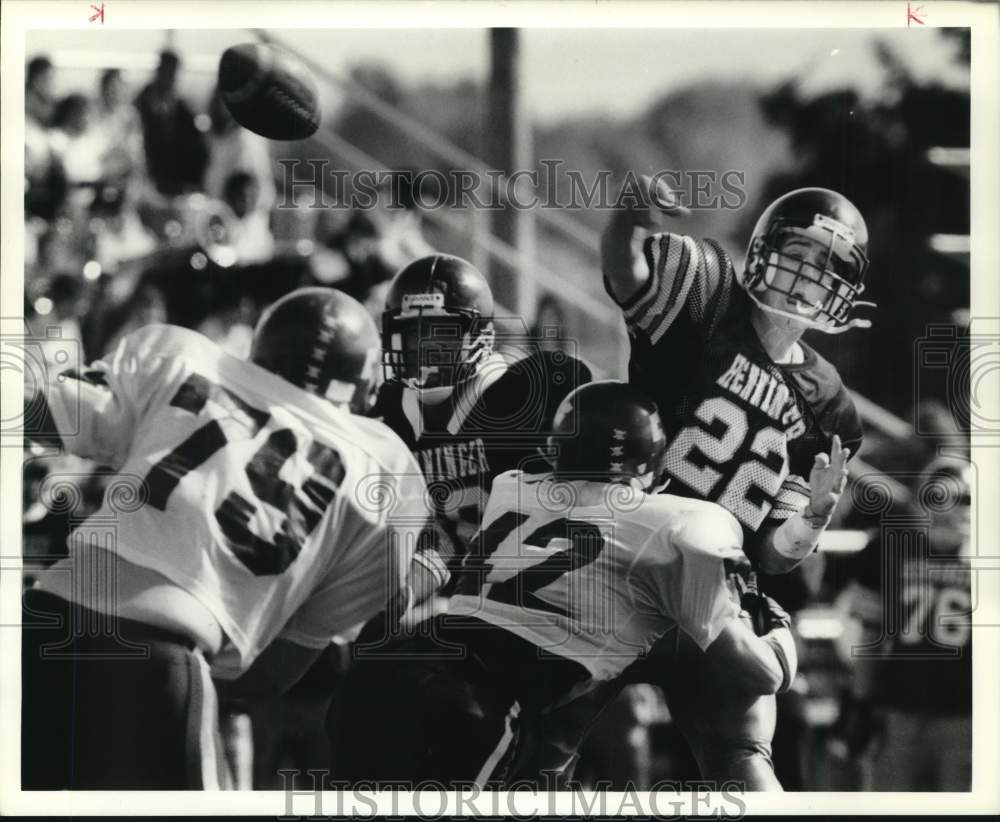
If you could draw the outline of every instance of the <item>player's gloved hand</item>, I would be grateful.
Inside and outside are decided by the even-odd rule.
[[[848,474],[847,463],[850,456],[850,449],[842,448],[839,436],[834,435],[830,454],[821,453],[816,455],[810,475],[810,500],[803,512],[803,516],[813,528],[822,528],[827,525],[845,487]]]
[[[782,669],[782,680],[777,693],[784,693],[790,689],[797,673],[797,652],[795,642],[791,629],[791,617],[773,598],[753,590],[747,590],[741,596],[741,608],[749,616],[754,632],[770,646]]]
[[[741,596],[741,608],[749,615],[755,635],[763,636],[777,628],[791,629],[791,617],[774,599],[764,594],[754,591],[746,591]]]
[[[626,196],[625,201],[634,224],[651,231],[658,231],[664,229],[668,218],[690,215],[690,210],[681,204],[678,196],[662,178],[657,179],[648,175],[638,175],[638,190],[633,188],[631,192],[635,197]],[[624,193],[628,194],[629,190],[624,188]]]

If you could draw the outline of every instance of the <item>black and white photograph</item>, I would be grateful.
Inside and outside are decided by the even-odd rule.
[[[1000,621],[1000,336],[998,6],[988,3],[431,4],[398,3],[172,4],[168,3],[3,3],[2,543],[0,554],[0,805],[5,813],[244,812],[335,815],[690,814],[738,818],[756,811],[998,813],[996,659]],[[204,792],[232,792],[234,805],[208,803]]]

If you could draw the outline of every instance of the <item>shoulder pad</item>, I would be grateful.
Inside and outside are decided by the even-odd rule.
[[[386,474],[397,475],[416,473],[422,474],[410,450],[399,436],[387,425],[377,419],[350,414],[348,418],[358,437],[354,444],[372,458],[379,465],[379,470]]]
[[[807,368],[793,370],[790,375],[810,405],[820,428],[828,438],[838,433],[844,446],[850,448],[852,455],[857,454],[863,439],[863,429],[858,411],[835,366],[810,347],[803,343],[803,348],[809,361]]]
[[[666,494],[652,495],[648,501],[663,524],[663,529],[670,533],[675,545],[690,552],[709,553],[715,555],[721,553],[729,558],[736,558],[741,551],[743,538],[743,529],[733,515],[720,505],[703,500]]]
[[[484,404],[489,408],[509,408],[511,413],[499,417],[511,419],[521,417],[523,430],[538,432],[548,431],[552,419],[560,403],[574,389],[592,380],[591,370],[583,361],[572,355],[557,351],[536,351],[528,356],[511,363],[504,374],[491,385],[484,396]],[[524,414],[516,413],[523,408]]]
[[[122,339],[120,345],[124,345],[127,350],[146,357],[173,356],[192,351],[203,354],[209,351],[219,351],[218,347],[204,335],[190,329],[166,324],[150,324],[132,332]]]

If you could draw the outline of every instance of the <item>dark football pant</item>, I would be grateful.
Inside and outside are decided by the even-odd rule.
[[[781,791],[781,786],[775,776],[771,756],[771,745],[776,719],[774,696],[757,696],[737,690],[709,664],[707,657],[687,635],[679,631],[671,631],[658,642],[648,656],[634,664],[620,677],[583,697],[543,715],[533,745],[532,756],[514,777],[550,785],[552,773],[563,786],[572,780],[575,754],[600,713],[629,682],[645,682],[662,687],[671,715],[692,751],[703,780],[741,783],[747,791]]]
[[[29,589],[23,598],[21,779],[23,790],[85,789],[122,790],[174,790],[219,788],[223,780],[218,734],[217,703],[207,664],[201,653],[186,638],[137,622],[114,618],[71,605],[61,598]]]
[[[334,781],[413,787],[427,781],[446,786],[501,784],[505,779],[517,736],[519,707],[516,701],[499,693],[482,664],[472,656],[452,657],[430,637],[404,637],[379,647],[377,656],[355,656],[328,724],[335,752]]]

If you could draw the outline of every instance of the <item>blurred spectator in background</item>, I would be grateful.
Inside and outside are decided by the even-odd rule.
[[[181,60],[173,51],[162,51],[153,81],[142,90],[135,102],[141,119],[146,160],[149,175],[156,189],[160,194],[170,197],[201,189],[208,156],[205,138],[196,127],[192,110],[177,94],[176,82]]]
[[[96,259],[104,273],[115,274],[123,264],[151,255],[157,248],[157,237],[142,222],[133,199],[129,192],[133,183],[129,183],[128,187],[116,188],[106,187],[103,191],[101,228],[96,234]],[[113,201],[107,198],[112,192],[117,196]]]
[[[844,706],[846,737],[850,755],[861,764],[862,790],[901,791],[967,791],[971,789],[972,607],[970,559],[972,466],[966,459],[942,455],[923,468],[913,486],[913,502],[906,518],[886,519],[870,544],[845,571],[852,579],[837,603],[854,623],[855,644],[851,654],[855,677]]]
[[[412,182],[410,174],[400,174],[389,180],[380,188],[376,206],[370,213],[375,226],[378,239],[378,255],[384,265],[394,273],[415,259],[435,252],[424,237],[418,199],[419,192]]]
[[[227,178],[223,186],[222,199],[231,211],[233,216],[231,241],[240,264],[254,264],[266,262],[273,257],[275,244],[270,228],[270,211],[260,206],[259,183],[256,177],[246,171],[236,171]]]
[[[29,61],[26,68],[25,107],[26,117],[28,121],[44,128],[49,125],[54,108],[54,99],[52,95],[53,71],[53,66],[49,58],[40,54]]]
[[[239,126],[231,116],[216,87],[209,104],[209,114],[211,121],[211,129],[208,136],[209,156],[205,177],[205,191],[211,198],[224,199],[227,182],[235,173],[241,172],[249,176],[255,182],[256,196],[252,208],[268,212],[274,205],[276,197],[274,170],[267,141],[263,138]]]
[[[107,184],[124,187],[127,180],[133,180],[133,189],[144,173],[143,141],[141,124],[137,111],[126,99],[126,88],[120,69],[107,69],[100,76],[98,94],[93,111],[95,131],[99,134],[102,143],[101,160],[103,177]]]
[[[44,357],[50,366],[58,370],[75,367],[87,361],[83,347],[83,337],[81,329],[81,322],[89,310],[90,301],[86,283],[77,275],[70,273],[58,273],[39,288],[40,295],[36,298],[26,316],[33,337],[42,340],[41,345]]]
[[[570,342],[566,336],[566,320],[561,306],[558,300],[552,295],[545,295],[539,300],[535,319],[530,332],[533,339],[541,350],[558,351],[569,351]]]
[[[162,291],[157,287],[149,283],[143,283],[137,287],[130,299],[108,319],[107,326],[111,333],[99,347],[102,352],[112,351],[118,345],[119,341],[130,333],[149,324],[168,322],[167,303]]]
[[[70,94],[58,102],[52,120],[51,144],[61,162],[69,185],[76,187],[89,187],[92,192],[101,179],[103,171],[101,161],[103,147],[100,136],[93,127],[91,117],[91,103],[83,94]]]
[[[407,175],[401,174],[385,182],[377,191],[377,198],[372,207],[350,211],[345,221],[334,227],[324,239],[312,263],[313,273],[317,281],[344,291],[362,303],[378,320],[384,308],[384,297],[389,282],[396,272],[414,259],[435,252],[422,234],[420,213]],[[332,209],[331,213],[337,214],[339,209]]]
[[[910,416],[916,420],[918,431],[922,432],[919,442],[929,460],[943,445],[953,449],[958,445],[968,454],[969,444],[968,436],[963,434],[956,421],[955,411],[944,402],[935,398],[924,398],[915,407]]]
[[[356,210],[350,214],[346,224],[327,239],[327,245],[336,255],[338,275],[331,285],[343,291],[363,303],[367,300],[372,289],[393,276],[396,269],[385,263],[379,255],[379,237],[377,225],[368,211]]]
[[[54,151],[48,131],[54,109],[54,102],[51,91],[53,76],[53,65],[46,56],[35,56],[26,66],[25,104],[25,209],[27,218],[36,217],[45,220],[51,220],[61,205],[66,189],[65,175]],[[32,252],[36,247],[36,241],[42,230],[29,231],[30,239],[28,249],[29,259],[33,261]]]
[[[58,153],[54,148],[49,130],[30,119],[26,119],[25,134],[25,215],[27,220],[34,218],[44,221],[53,220],[62,207],[67,193],[67,179]],[[32,233],[37,237],[45,227]]]
[[[237,288],[229,288],[219,296],[220,302],[215,311],[198,326],[197,331],[210,339],[228,353],[240,359],[247,359],[250,353],[254,327],[260,313],[254,300]]]

